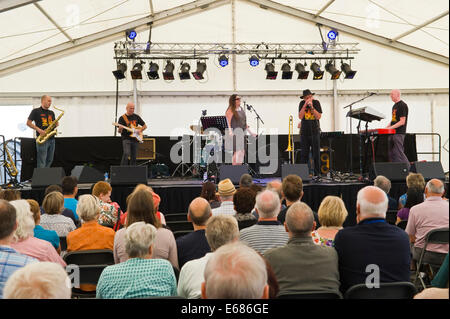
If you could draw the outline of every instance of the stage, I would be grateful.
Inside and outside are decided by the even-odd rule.
[[[196,197],[200,195],[203,180],[188,178],[170,178],[168,179],[149,179],[148,183],[161,198],[160,211],[165,214],[187,213],[187,209],[190,202]],[[319,182],[313,182],[305,183],[303,188],[304,194],[302,201],[306,203],[315,211],[317,211],[321,201],[326,195],[333,195],[341,197],[345,204],[349,214],[344,226],[356,225],[356,200],[357,192],[365,186],[371,184],[370,182],[343,182],[339,183],[324,180]],[[111,199],[119,204],[122,209],[126,210],[126,198],[132,191],[135,186],[113,186]],[[45,188],[32,188],[27,182],[22,190],[22,198],[33,198],[42,204]],[[406,191],[406,183],[393,183],[390,195],[396,199]],[[91,193],[92,184],[79,184],[79,190],[78,195]],[[280,178],[266,178],[262,179],[254,179],[254,183],[264,187],[269,181]]]

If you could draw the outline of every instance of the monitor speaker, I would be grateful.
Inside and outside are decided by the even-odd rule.
[[[309,174],[309,169],[307,164],[282,164],[281,168],[282,178],[283,180],[286,176],[291,175],[295,175],[299,176],[302,180],[302,182],[308,182],[312,179],[311,178]]]
[[[63,167],[51,167],[47,168],[35,168],[33,172],[32,179],[31,188],[42,187],[46,187],[50,185],[56,184],[57,185],[61,185],[62,179],[66,176]]]
[[[425,180],[428,181],[431,179],[437,178],[435,179],[445,180],[445,175],[441,162],[437,161],[432,161],[428,162],[422,161],[420,162],[418,161],[413,163],[412,170],[414,172],[422,174]]]
[[[248,174],[249,173],[249,169],[247,164],[244,164],[240,165],[221,165],[219,169],[219,176],[220,180],[223,180],[229,178],[232,182],[234,184],[239,184],[241,176],[244,174]]]
[[[111,185],[130,185],[143,184],[147,185],[147,177],[148,175],[147,166],[111,166],[110,171],[110,181]]]
[[[389,179],[392,182],[405,182],[406,178],[409,173],[407,164],[400,162],[378,162],[373,163],[369,174],[370,179],[373,181],[377,176],[382,175]]]
[[[103,181],[104,179],[104,174],[96,169],[88,166],[84,166],[78,165],[73,168],[71,172],[71,176],[76,177],[78,181],[78,183],[82,184],[83,183],[95,183],[99,181]]]

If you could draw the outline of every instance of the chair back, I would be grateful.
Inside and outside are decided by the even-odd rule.
[[[66,236],[62,237],[59,237],[60,241],[61,252],[62,251],[66,251],[67,249],[67,243]]]
[[[191,222],[185,221],[167,221],[166,219],[166,224],[167,226],[172,232],[186,230],[193,230],[193,226]]]
[[[445,228],[434,229],[428,232],[425,239],[425,248],[427,244],[448,244],[449,242],[449,227]]]
[[[412,299],[417,291],[415,285],[410,282],[394,282],[390,283],[380,283],[379,288],[368,288],[366,284],[358,284],[351,287],[347,290],[344,296],[345,299]]]
[[[279,295],[277,298],[280,299],[342,299],[342,295],[341,294],[337,292],[323,291],[302,291],[304,292],[299,292]]]
[[[166,222],[179,221],[187,221],[187,214],[185,213],[178,213],[174,214],[168,214],[164,215]]]
[[[99,279],[102,272],[108,265],[102,264],[98,265],[78,265],[80,277],[79,278],[80,282],[78,283],[83,284],[88,284],[97,285]]]
[[[407,224],[407,220],[404,220],[400,221],[397,225],[398,227],[404,230],[406,229]]]
[[[174,231],[173,234],[176,240],[179,237],[181,237],[190,233],[194,231],[192,230],[180,230],[178,231]]]
[[[69,252],[65,255],[63,259],[67,264],[86,265],[114,265],[114,256],[112,250],[85,250],[83,251],[77,251]]]
[[[397,217],[397,210],[388,210],[386,213],[386,222],[388,222],[390,224],[395,225],[395,224]]]

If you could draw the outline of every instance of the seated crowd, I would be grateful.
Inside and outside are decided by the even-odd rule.
[[[148,185],[137,185],[127,198],[125,210],[111,200],[112,187],[106,181],[93,184],[91,194],[78,195],[77,178],[65,177],[60,186],[52,185],[47,188],[41,205],[34,199],[22,199],[18,190],[0,190],[0,298],[71,298],[70,280],[65,270],[65,253],[95,250],[110,250],[115,263],[104,267],[96,285],[83,283],[79,288],[83,291],[95,293],[97,298],[119,299],[160,297],[257,299],[287,297],[307,292],[331,293],[342,298],[351,286],[366,283],[372,272],[376,271],[380,283],[415,281],[412,277],[424,246],[427,234],[432,230],[449,227],[449,205],[442,180],[432,179],[426,183],[421,174],[411,173],[407,179],[407,192],[397,199],[390,196],[391,183],[385,176],[378,176],[374,181],[374,185],[361,188],[357,194],[355,226],[344,227],[344,223],[350,215],[341,197],[329,195],[323,198],[316,213],[303,200],[303,184],[300,177],[293,175],[267,183],[265,188],[255,184],[249,174],[243,175],[237,189],[229,179],[221,180],[217,186],[211,182],[204,183],[199,197],[192,199],[184,219],[192,225],[192,230],[179,237],[171,228],[171,224],[159,209],[161,197]],[[429,244],[423,261],[438,267],[430,288],[423,290],[416,298],[448,298],[448,244]],[[387,211],[398,211],[396,223],[387,223],[386,216]],[[401,222],[405,223],[404,229],[399,227]]]

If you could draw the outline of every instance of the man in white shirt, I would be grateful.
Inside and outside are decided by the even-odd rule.
[[[204,257],[187,262],[181,269],[178,282],[178,295],[185,298],[192,299],[197,299],[201,298],[201,285],[204,280],[204,270],[208,261],[217,249],[226,244],[239,240],[239,230],[237,221],[233,216],[227,215],[218,215],[210,217],[206,225],[206,237],[212,253],[207,253]]]
[[[226,179],[219,182],[218,187],[218,191],[221,203],[221,206],[212,210],[213,216],[223,214],[231,215],[235,215],[236,213],[233,202],[233,196],[236,190],[233,184],[230,179]]]

